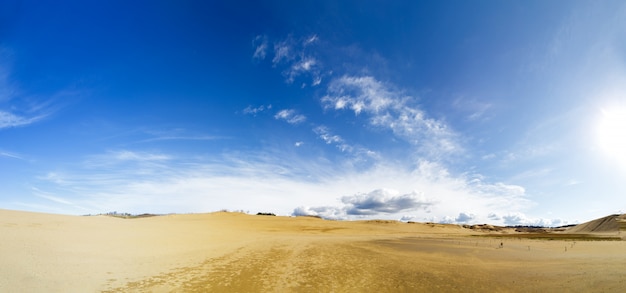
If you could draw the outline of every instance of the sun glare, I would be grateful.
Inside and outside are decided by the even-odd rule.
[[[610,156],[623,162],[626,162],[626,108],[616,108],[602,111],[602,116],[598,128],[598,142],[601,148]]]

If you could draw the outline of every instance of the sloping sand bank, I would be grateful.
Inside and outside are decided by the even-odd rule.
[[[354,222],[325,221],[318,219],[256,216],[233,213],[222,213],[164,216],[136,219],[122,219],[102,216],[80,217],[41,214],[0,210],[0,292],[418,292],[623,292],[626,288],[626,241],[535,240],[518,238],[475,237],[481,233],[453,225],[413,224],[380,221]]]
[[[604,233],[615,234],[615,232],[626,232],[626,214],[614,214],[577,225],[567,230],[567,233],[593,233],[600,234]]]

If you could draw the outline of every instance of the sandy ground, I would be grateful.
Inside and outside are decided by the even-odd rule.
[[[135,219],[124,219],[102,216],[76,217],[0,210],[0,292],[624,292],[626,288],[626,241],[596,241],[505,239],[471,236],[480,233],[452,225],[439,225],[378,222],[341,222],[316,219],[244,215],[235,213],[222,213],[164,216]]]

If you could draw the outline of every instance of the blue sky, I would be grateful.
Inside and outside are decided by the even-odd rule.
[[[310,214],[336,219],[377,218],[434,222],[552,225],[575,223],[626,210],[626,30],[626,3],[619,1],[394,1],[256,1],[68,1],[3,1],[0,5],[0,208],[81,215],[114,211],[137,213],[206,212],[224,209],[292,215]]]

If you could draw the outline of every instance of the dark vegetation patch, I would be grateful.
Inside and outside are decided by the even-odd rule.
[[[263,212],[259,212],[255,215],[268,216],[277,216],[273,213]]]

